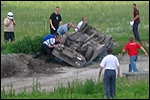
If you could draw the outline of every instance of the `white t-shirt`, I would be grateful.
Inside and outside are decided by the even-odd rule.
[[[4,30],[4,31],[9,32],[14,32],[14,26],[12,21],[8,26],[5,26],[4,24]],[[5,24],[9,21],[11,20],[7,18],[5,18],[4,21],[4,23]]]
[[[120,66],[119,62],[117,57],[111,54],[110,54],[106,56],[102,59],[102,60],[100,64],[100,66],[105,68],[106,69],[114,70],[118,67],[116,66]]]
[[[83,23],[83,21],[80,21],[77,26],[79,28],[80,28]],[[75,27],[75,31],[79,30],[76,28]]]

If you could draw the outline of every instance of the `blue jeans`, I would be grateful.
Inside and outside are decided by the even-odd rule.
[[[140,40],[139,32],[138,31],[138,27],[140,23],[139,21],[134,21],[133,27],[133,31],[134,35],[137,40]]]
[[[104,86],[105,94],[106,98],[110,98],[110,97],[114,98],[115,96],[116,82],[116,72],[117,71],[113,70],[106,69],[104,75]]]
[[[136,61],[138,60],[138,56],[136,54],[135,56],[131,56],[130,58],[129,71],[130,73],[133,69],[134,72],[139,72],[138,68],[137,70]]]

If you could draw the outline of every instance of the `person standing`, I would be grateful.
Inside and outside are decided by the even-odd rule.
[[[14,14],[12,12],[8,12],[7,14],[7,18],[4,19],[4,40],[6,44],[9,40],[10,38],[12,43],[13,42],[15,41],[14,27],[15,24],[16,26],[16,23],[14,19]]]
[[[78,28],[75,28],[75,32],[76,31],[79,29],[80,29],[80,28],[84,21],[85,23],[86,19],[85,17],[82,17],[82,19],[78,24],[77,26]]]
[[[137,8],[135,2],[132,6],[133,10],[133,17],[132,21],[134,21],[133,28],[134,37],[135,37],[137,41],[141,42],[140,36],[138,31],[138,27],[140,23],[139,10]]]
[[[100,64],[99,78],[101,75],[101,73],[104,67],[105,70],[104,75],[104,84],[105,96],[103,97],[108,98],[113,98],[115,97],[116,85],[116,69],[118,69],[118,73],[117,76],[120,77],[120,66],[118,58],[112,54],[112,49],[110,48],[107,49],[107,54],[102,60]]]
[[[126,51],[127,51],[130,58],[129,71],[130,72],[132,72],[132,70],[135,72],[139,72],[139,71],[136,65],[136,61],[138,60],[138,49],[140,49],[144,52],[147,57],[148,55],[148,53],[146,51],[140,44],[133,41],[133,37],[130,37],[129,40],[129,42],[125,44],[125,46],[123,48],[122,53],[122,57]]]
[[[62,18],[60,14],[59,15],[60,8],[58,7],[56,7],[55,12],[54,12],[51,14],[49,20],[50,18],[49,22],[50,20],[50,33],[53,34],[56,32],[57,32],[58,27],[62,25]]]

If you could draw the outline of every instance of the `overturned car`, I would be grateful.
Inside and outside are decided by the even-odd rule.
[[[85,22],[84,22],[81,27],[78,31],[74,32],[70,35],[68,37],[64,36],[63,37],[59,45],[58,43],[53,50],[53,55],[57,57],[63,61],[71,65],[79,68],[85,66],[89,64],[94,60],[103,56],[106,55],[106,49],[112,47],[114,42],[111,35],[105,35],[98,31],[94,28],[87,24],[89,23]]]

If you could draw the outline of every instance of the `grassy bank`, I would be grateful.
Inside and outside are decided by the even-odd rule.
[[[145,47],[148,52],[150,48],[145,46],[145,44],[150,41],[149,40],[149,8],[149,2],[147,1],[93,1],[42,1],[1,1],[1,44],[5,46],[3,39],[3,30],[4,24],[3,26],[3,21],[6,16],[8,11],[12,11],[14,14],[14,19],[16,20],[17,24],[15,27],[16,42],[21,41],[26,37],[31,39],[32,42],[32,38],[41,38],[50,32],[49,27],[49,17],[52,12],[54,12],[56,6],[60,6],[60,14],[62,15],[63,23],[66,23],[70,21],[75,25],[80,21],[83,16],[87,17],[88,23],[99,31],[106,35],[111,34],[117,45],[115,45],[115,54],[120,53],[124,44],[127,42],[129,37],[133,35],[132,28],[129,24],[129,21],[133,18],[133,14],[132,3],[136,3],[138,8],[140,12],[140,16],[141,22],[139,26],[139,31],[141,39],[144,42],[140,43]],[[21,47],[30,45],[32,43],[23,43],[23,45],[19,43],[18,42],[17,46],[13,46],[13,48],[19,48],[20,44],[22,46]],[[38,45],[36,44],[40,41],[36,39],[31,47],[39,49]],[[3,53],[15,52],[8,49],[9,50],[2,51],[2,53],[5,52]],[[73,31],[73,29],[70,29],[70,35]],[[36,43],[35,43],[37,40],[38,42]],[[32,46],[36,45],[35,47]],[[38,50],[33,51],[34,52]],[[23,47],[26,48],[28,47]],[[14,50],[17,51],[19,50]]]
[[[147,1],[115,1],[117,2],[111,1],[59,1],[8,1],[10,2],[5,1],[1,1],[1,41],[3,44],[3,21],[6,16],[8,11],[12,11],[14,13],[14,17],[17,23],[16,28],[15,26],[16,40],[17,41],[21,39],[26,36],[33,37],[37,35],[42,35],[50,33],[49,28],[49,17],[52,12],[54,12],[56,6],[60,6],[60,14],[62,15],[63,23],[68,23],[66,22],[72,21],[75,25],[80,21],[82,16],[83,16],[87,17],[88,23],[104,34],[111,34],[116,41],[117,42],[118,42],[122,41],[123,43],[127,41],[129,36],[133,36],[132,29],[133,28],[129,25],[129,21],[133,18],[133,14],[132,3],[136,3],[140,13],[141,22],[139,28],[139,32],[142,40],[149,40],[149,30],[148,32],[149,26],[149,2]],[[70,33],[74,30],[72,29],[71,28]]]
[[[58,87],[53,89],[55,90],[53,91],[40,90],[40,83],[37,82],[39,81],[36,81],[32,88],[32,91],[27,91],[25,88],[25,90],[18,93],[15,93],[15,91],[13,88],[13,86],[11,86],[10,90],[2,89],[1,96],[2,99],[103,99],[104,97],[104,91],[103,82],[97,81],[91,79],[87,79],[85,83],[75,80],[71,82],[67,82],[69,83],[65,86],[60,83]],[[142,81],[128,80],[127,81],[125,77],[120,77],[122,78],[118,78],[116,82],[116,99],[148,99],[149,97],[149,83],[146,81]]]

